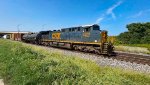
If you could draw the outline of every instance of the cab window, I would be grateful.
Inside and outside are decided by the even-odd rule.
[[[69,28],[69,32],[71,32],[71,28]]]
[[[91,28],[89,27],[87,27],[83,29],[85,30],[83,31],[87,32],[91,31]]]
[[[76,31],[81,31],[80,27],[76,29],[78,30]]]
[[[62,29],[62,32],[65,32],[65,29]]]
[[[94,27],[93,25],[93,30],[99,30],[99,26],[95,25]]]
[[[72,28],[72,31],[75,31],[75,28]]]

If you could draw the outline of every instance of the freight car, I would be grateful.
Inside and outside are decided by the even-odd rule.
[[[28,42],[42,45],[51,46],[67,48],[77,50],[88,52],[94,52],[99,54],[103,54],[110,55],[113,53],[113,45],[107,41],[107,31],[103,30],[100,30],[100,29],[99,25],[95,24],[93,25],[80,26],[76,27],[64,28],[60,30],[48,31],[42,31],[38,33],[32,34],[28,34],[23,36],[23,40],[26,42]]]

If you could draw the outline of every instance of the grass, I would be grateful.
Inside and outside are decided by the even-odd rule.
[[[109,36],[108,39],[109,42],[112,42],[115,46],[115,50],[118,51],[132,52],[135,53],[141,53],[150,54],[150,44],[121,44],[121,40],[120,42],[116,37],[117,36]]]
[[[61,85],[111,85],[146,85],[150,84],[150,76],[149,74],[139,73],[132,71],[128,71],[122,70],[118,68],[104,67],[100,67],[93,62],[86,60],[81,59],[77,57],[72,57],[64,55],[63,56],[60,52],[52,51],[47,51],[40,47],[30,45],[8,40],[4,40],[0,39],[0,77],[4,79],[5,83],[9,85]]]
[[[120,51],[130,52],[137,53],[141,53],[150,54],[150,44],[121,44],[116,46],[115,45],[115,50]]]
[[[147,48],[150,52],[150,44],[127,44],[127,46],[140,47],[142,47]]]

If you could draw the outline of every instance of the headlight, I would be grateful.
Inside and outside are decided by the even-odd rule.
[[[97,42],[97,40],[94,41]]]

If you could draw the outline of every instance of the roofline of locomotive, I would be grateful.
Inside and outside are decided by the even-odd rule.
[[[89,27],[96,26],[100,26],[98,24],[94,24],[92,25],[88,25],[78,26],[66,28],[63,28],[60,30],[65,29],[75,28],[82,27]]]

